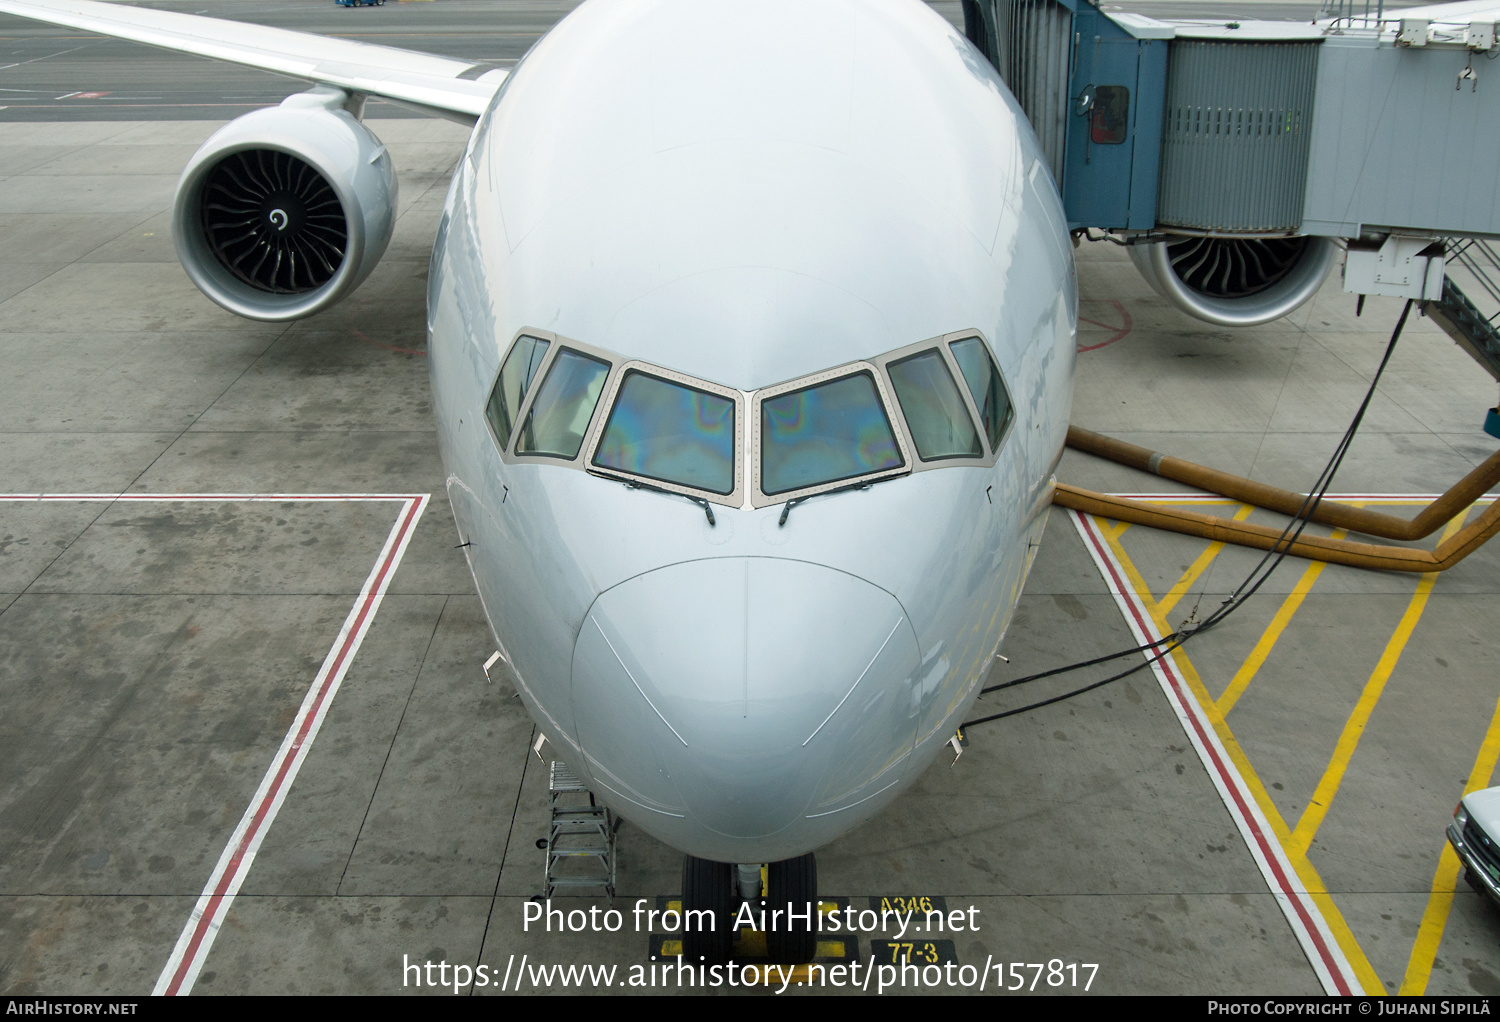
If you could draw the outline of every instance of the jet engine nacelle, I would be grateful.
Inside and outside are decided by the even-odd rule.
[[[351,98],[339,90],[323,87],[289,97],[281,105],[240,116],[210,137],[189,162],[177,187],[172,226],[177,253],[190,278],[210,299],[238,315],[261,321],[285,321],[309,316],[344,298],[371,273],[390,241],[396,213],[397,181],[388,151],[375,135],[345,109]]]
[[[1166,240],[1128,246],[1131,259],[1153,289],[1189,315],[1222,326],[1255,326],[1287,315],[1311,298],[1322,284],[1332,266],[1338,248],[1330,239],[1318,237],[1244,238],[1172,236]]]

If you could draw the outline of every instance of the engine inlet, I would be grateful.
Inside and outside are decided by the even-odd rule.
[[[1190,237],[1168,243],[1168,255],[1179,279],[1192,290],[1216,298],[1236,298],[1250,296],[1266,290],[1287,276],[1302,258],[1310,239],[1305,236],[1286,238],[1222,238]]]
[[[212,168],[202,189],[201,216],[206,239],[218,262],[234,276],[262,292],[297,295],[316,290],[331,280],[344,261],[348,239],[348,227],[344,210],[333,188],[312,166],[294,156],[277,150],[257,149],[234,152]]]

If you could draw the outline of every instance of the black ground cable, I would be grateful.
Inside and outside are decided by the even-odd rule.
[[[1276,541],[1236,591],[1221,604],[1220,608],[1192,630],[1193,635],[1215,625],[1258,590],[1286,557],[1309,523],[1310,517],[1324,498],[1361,424],[1407,320],[1413,301],[1407,300],[1381,362],[1362,402],[1333,456],[1304,502],[1296,517],[1291,520]],[[1245,588],[1274,553],[1277,558],[1247,592]],[[1296,528],[1283,548],[1282,541],[1295,524]]]
[[[991,692],[1017,686],[1060,674],[1114,660],[1136,653],[1148,651],[1171,641],[1182,633],[1175,632],[1157,641],[1099,657],[993,685],[981,689],[981,695]]]
[[[1413,301],[1407,300],[1381,362],[1361,404],[1340,442],[1295,516],[1245,579],[1214,613],[1195,627],[1180,629],[1155,642],[980,689],[981,694],[1012,687],[1116,659],[1164,645],[1165,649],[1122,672],[1048,699],[964,722],[961,729],[1030,711],[1080,695],[1134,674],[1159,661],[1197,635],[1219,624],[1258,591],[1284,560],[1310,521],[1310,516],[1324,498],[1361,424],[1407,320]],[[1265,567],[1274,554],[1275,560]]]

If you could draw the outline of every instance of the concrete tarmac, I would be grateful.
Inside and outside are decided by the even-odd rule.
[[[0,121],[43,121],[229,118],[261,106],[274,105],[305,85],[278,75],[0,14]],[[512,66],[541,35],[577,5],[577,0],[396,0],[379,7],[342,8],[331,1],[258,3],[253,0],[161,0],[141,6],[331,35],[503,66]],[[395,105],[372,100],[369,114],[380,117],[421,117]]]
[[[191,984],[202,993],[490,993],[526,959],[525,990],[600,992],[649,973],[652,926],[637,930],[631,908],[677,895],[681,857],[626,823],[619,832],[618,932],[539,932],[522,921],[540,887],[547,806],[545,763],[529,750],[536,732],[502,674],[488,681],[480,668],[492,647],[446,504],[430,416],[423,334],[425,271],[446,184],[466,132],[442,121],[372,120],[401,174],[402,211],[391,247],[376,273],[343,305],[293,325],[252,324],[223,312],[193,289],[172,253],[167,216],[179,168],[218,121],[17,123],[0,125],[0,480],[0,555],[0,993],[145,995],[158,983],[202,893],[281,747],[403,509],[402,495],[431,495],[370,627]],[[1095,692],[975,729],[960,760],[945,756],[886,813],[818,853],[821,892],[855,907],[943,898],[947,910],[975,910],[958,932],[925,932],[892,948],[867,931],[842,935],[859,961],[952,962],[1040,993],[1320,993],[1324,988],[1213,773],[1160,680],[1145,671]],[[1500,551],[1484,550],[1439,578],[1385,576],[1288,560],[1244,609],[1173,657],[1243,786],[1360,986],[1373,992],[1500,993],[1500,915],[1465,887],[1444,856],[1443,828],[1461,792],[1490,783],[1500,739],[1492,634]],[[1113,245],[1078,249],[1082,323],[1075,422],[1295,490],[1311,484],[1363,394],[1400,306],[1371,299],[1360,318],[1336,281],[1290,318],[1255,330],[1215,331],[1157,299]],[[1123,611],[1139,605],[1164,622],[1206,614],[1247,575],[1258,555],[1134,527],[1120,531],[1055,511],[993,680],[1000,681],[1134,645]],[[1437,493],[1496,448],[1477,427],[1495,395],[1487,377],[1425,320],[1413,319],[1334,490],[1361,495]],[[1183,488],[1069,452],[1060,480],[1116,492],[1181,492]],[[1047,697],[1100,675],[1080,674],[983,699],[986,713]],[[534,970],[574,964],[617,968],[612,986]],[[1102,536],[1127,582],[1114,592],[1089,544]],[[887,992],[976,992],[957,983]],[[603,898],[566,898],[562,908],[605,907]],[[313,500],[329,494],[399,499]]]

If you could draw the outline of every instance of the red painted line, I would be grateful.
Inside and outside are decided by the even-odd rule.
[[[1186,712],[1201,746],[1206,751],[1217,774],[1233,797],[1236,808],[1259,846],[1264,860],[1270,868],[1281,892],[1292,905],[1341,995],[1353,995],[1335,956],[1331,955],[1305,903],[1305,895],[1290,884],[1273,849],[1273,843],[1261,829],[1254,813],[1249,810],[1246,793],[1242,791],[1236,773],[1226,768],[1205,731],[1198,713]],[[1098,555],[1095,560],[1104,565],[1117,592],[1126,596],[1126,602],[1141,634],[1154,641],[1161,638],[1131,595],[1132,591],[1116,571],[1112,558],[1107,555],[1102,538],[1085,516],[1080,515],[1085,533]],[[1185,709],[1189,710],[1191,696],[1169,660],[1170,654],[1156,661]]]
[[[137,108],[152,109],[197,108],[255,108],[276,106],[276,103],[257,103],[112,103],[102,104],[100,108],[117,109],[133,109]],[[77,110],[84,109],[75,104],[59,103],[45,103],[17,109],[33,110],[38,109],[70,109]]]
[[[410,349],[383,344],[370,338],[355,326],[350,329],[355,337],[367,345],[389,351],[399,353],[426,357],[428,352],[421,350]]]
[[[403,542],[416,520],[421,501],[412,498],[403,510],[399,528],[390,540],[378,571],[360,597],[360,608],[335,657],[326,672],[313,703],[308,706],[298,722],[296,736],[281,760],[272,783],[260,800],[249,825],[239,841],[234,854],[215,887],[214,893],[198,920],[187,948],[165,991],[168,997],[178,993],[185,978],[194,965],[204,938],[213,927],[221,904],[238,879],[246,852],[250,848],[278,797],[287,775],[299,754],[315,719],[351,650],[361,638],[361,632],[401,551]]]
[[[1133,322],[1128,312],[1119,300],[1089,300],[1080,302],[1080,305],[1095,304],[1111,304],[1119,314],[1123,322],[1123,326],[1096,321],[1079,315],[1079,322],[1085,323],[1105,329],[1117,331],[1114,335],[1097,344],[1076,347],[1077,352],[1082,353],[1099,349],[1114,343],[1128,335],[1133,330]]]
[[[421,494],[359,493],[308,494],[237,494],[231,493],[187,494],[133,493],[117,494],[0,494],[0,502],[30,502],[51,501],[74,502],[127,501],[158,502],[329,502],[406,501],[420,499]]]

